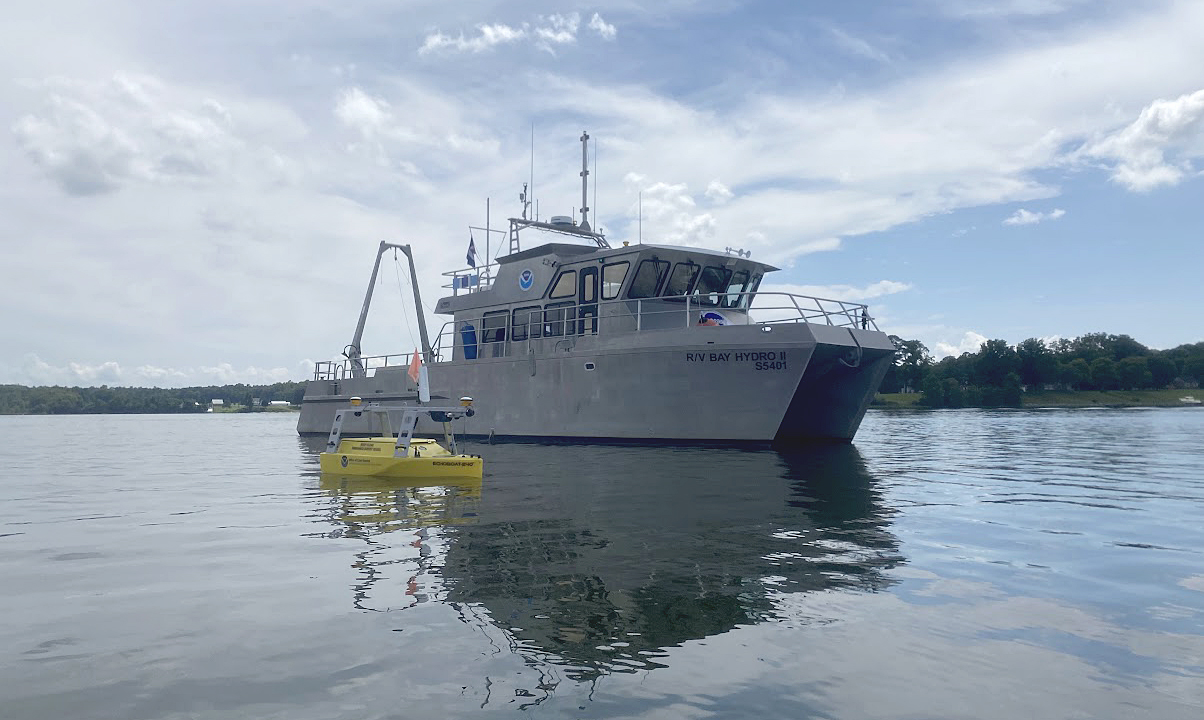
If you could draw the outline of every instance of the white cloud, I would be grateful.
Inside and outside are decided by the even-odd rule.
[[[938,0],[941,10],[947,14],[955,17],[988,19],[1012,16],[1045,16],[1059,14],[1075,6],[1084,4],[1091,0]]]
[[[211,367],[194,367],[176,368],[141,365],[131,370],[123,368],[116,360],[95,364],[68,362],[61,366],[51,365],[35,354],[28,352],[19,368],[8,369],[5,373],[13,382],[33,386],[88,386],[181,387],[217,384],[264,384],[305,379],[312,371],[312,362],[307,361],[292,370],[280,367],[266,368],[251,366],[237,368],[229,363],[220,363]]]
[[[437,31],[427,36],[418,52],[422,55],[442,50],[479,53],[502,44],[514,43],[528,36],[528,30],[526,24],[518,28],[503,24],[486,24],[477,26],[478,34],[474,37],[467,38],[461,33],[454,37],[446,35]]]
[[[642,193],[644,238],[656,243],[679,245],[708,245],[714,236],[716,225],[715,216],[709,212],[695,213],[696,203],[685,184],[672,184],[664,182],[651,183],[644,176],[630,172],[624,179],[624,183]]]
[[[842,303],[866,304],[871,300],[911,290],[912,284],[888,280],[882,280],[862,287],[847,285],[805,285],[770,283],[763,283],[751,309],[757,321],[796,319],[800,310],[806,314],[821,310],[832,313],[846,312],[849,320],[857,323],[860,319],[859,309],[843,307]],[[800,302],[774,293],[787,293],[816,299],[822,302]],[[881,311],[879,310],[870,309],[871,314]]]
[[[247,163],[264,167],[269,148],[249,144],[238,134],[255,133],[255,108],[241,108],[242,117],[213,98],[181,95],[154,77],[116,74],[104,81],[90,82],[57,78],[29,85],[46,93],[42,107],[19,118],[12,126],[14,137],[29,159],[69,195],[93,195],[114,191],[132,183],[195,184]],[[284,139],[297,132],[294,118],[285,118],[274,131]]]
[[[762,286],[763,291],[782,292],[833,300],[862,303],[874,299],[911,290],[913,284],[888,280],[882,280],[865,286],[841,285],[798,285],[767,283]]]
[[[852,35],[838,28],[833,27],[829,29],[830,34],[841,48],[854,55],[881,63],[891,63],[890,57],[884,52],[863,39]]]
[[[616,27],[612,24],[608,23],[602,19],[600,15],[595,12],[592,16],[589,22],[588,27],[596,32],[605,40],[613,40],[616,36]]]
[[[150,365],[143,365],[135,368],[134,375],[144,379],[154,386],[181,386],[189,384],[190,378],[188,373],[172,368],[163,368]]]
[[[1112,180],[1131,190],[1146,192],[1158,187],[1176,185],[1193,170],[1187,157],[1204,155],[1204,89],[1170,100],[1156,100],[1144,109],[1136,120],[1126,127],[1084,147],[1083,155],[1113,162]],[[1184,151],[1184,157],[1177,162],[1167,162],[1167,152]]]
[[[346,149],[353,154],[364,153],[378,165],[403,174],[408,185],[419,192],[429,192],[426,173],[413,162],[416,155],[438,151],[424,158],[434,165],[444,164],[456,156],[491,157],[497,153],[497,142],[489,136],[488,130],[477,126],[468,116],[468,110],[416,84],[399,82],[392,84],[388,98],[369,94],[357,86],[341,90],[335,102],[334,115],[343,125],[356,133],[358,139],[347,144]],[[423,113],[403,112],[397,109],[423,107]]]
[[[713,202],[720,204],[729,200],[733,197],[732,191],[717,179],[711,181],[708,184],[704,194],[709,199]]]
[[[1148,103],[1149,94],[1180,83],[1186,68],[1204,62],[1204,50],[1184,28],[1204,20],[1204,6],[1174,3],[1168,11],[1129,15],[1121,21],[1074,27],[1056,37],[965,58],[864,91],[748,93],[702,106],[637,85],[582,84],[575,78],[546,74],[534,76],[541,89],[536,112],[553,117],[591,107],[599,137],[641,138],[639,143],[612,143],[608,163],[676,185],[696,186],[718,176],[743,193],[721,207],[710,207],[717,234],[762,232],[768,246],[761,259],[787,265],[815,241],[884,232],[923,218],[968,208],[1049,199],[1061,192],[1041,171],[1065,166],[1078,146],[1096,133],[1116,127],[1122,106]],[[1141,68],[1117,59],[1137,55],[1146,58]]]
[[[371,96],[366,93],[358,87],[354,87],[341,92],[335,107],[335,114],[338,119],[348,126],[356,129],[366,135],[379,131],[391,118],[389,110],[389,105],[385,100]]]
[[[269,384],[296,379],[295,375],[287,369],[282,367],[268,368],[261,368],[250,366],[237,369],[230,363],[221,363],[212,367],[202,367],[195,370],[189,369],[188,374],[194,377],[204,378],[215,384],[234,384],[238,383],[253,384]],[[199,384],[209,384],[207,381]]]
[[[567,44],[576,42],[580,19],[579,14],[574,12],[566,15],[555,14],[545,17],[539,17],[539,23],[534,28],[535,35],[545,46]]]
[[[938,359],[949,356],[957,357],[964,353],[974,353],[978,352],[982,344],[987,342],[988,338],[978,333],[971,331],[967,331],[956,344],[940,341],[936,342],[933,351],[933,358]]]
[[[20,352],[33,351],[64,372],[118,362],[124,378],[190,368],[291,368],[296,357],[337,352],[348,341],[378,239],[414,242],[427,303],[442,295],[440,271],[462,262],[466,222],[484,222],[484,198],[492,196],[494,219],[509,212],[529,166],[528,127],[538,121],[536,193],[545,214],[566,214],[581,201],[573,139],[585,128],[606,143],[596,204],[613,241],[637,237],[636,193],[645,189],[645,240],[750,248],[755,259],[787,267],[802,255],[851,245],[908,238],[899,227],[939,215],[1004,203],[1031,208],[1062,191],[1049,179],[1075,159],[1106,163],[1111,172],[1188,178],[1188,161],[1200,154],[1189,118],[1204,54],[1196,29],[1204,25],[1204,4],[1171,1],[1104,12],[1085,23],[1078,12],[1057,18],[1058,28],[1037,32],[1027,20],[989,25],[976,43],[919,49],[930,38],[870,24],[856,30],[878,46],[912,48],[917,60],[867,77],[820,66],[802,77],[764,77],[759,61],[682,40],[688,54],[667,64],[652,29],[678,21],[686,3],[672,3],[638,33],[626,33],[623,62],[604,63],[601,24],[524,13],[487,26],[458,25],[459,6],[433,4],[405,23],[391,22],[415,13],[378,2],[324,8],[322,27],[254,21],[266,12],[260,3],[219,4],[200,14],[141,7],[138,23],[119,22],[128,13],[80,6],[87,34],[63,30],[57,14],[28,5],[37,34],[7,29],[0,64],[11,76],[68,79],[0,84],[0,128],[13,132],[0,151],[7,182],[0,184],[0,238],[9,280],[0,285],[0,362],[19,367]],[[493,73],[432,60],[456,53],[490,55],[544,47],[562,52],[557,60],[530,51],[519,73]],[[363,344],[369,353],[410,347],[395,315],[373,310]],[[182,32],[201,17],[249,41],[214,54],[204,32]],[[923,337],[954,344],[971,322],[949,317],[950,327]],[[1004,2],[1009,12],[1037,16],[1065,3]],[[422,62],[396,63],[394,42],[416,52],[431,37]],[[696,16],[680,27],[719,30],[722,17]],[[274,62],[280,47],[305,47],[306,60]],[[1158,107],[1146,124],[1133,122],[1161,96],[1180,114]],[[808,57],[798,46],[774,50],[790,60]],[[570,34],[589,52],[564,53]],[[1154,162],[1135,161],[1153,142]],[[130,71],[158,67],[158,80]],[[670,83],[646,68],[673,71]],[[741,191],[729,197],[709,181]]]
[[[1065,215],[1065,211],[1061,209],[1055,209],[1046,213],[1030,211],[1022,208],[1017,210],[1010,216],[1003,221],[1003,224],[1013,226],[1036,224],[1048,220],[1055,220],[1060,218]]]
[[[442,51],[480,53],[505,45],[528,41],[536,47],[554,54],[554,47],[577,43],[581,20],[579,13],[572,12],[565,14],[537,15],[533,21],[514,26],[500,23],[494,24],[483,24],[476,26],[476,35],[466,37],[462,31],[454,36],[437,31],[427,34],[417,52],[422,56]],[[605,40],[613,40],[616,34],[615,26],[604,21],[599,14],[594,13],[587,26]]]

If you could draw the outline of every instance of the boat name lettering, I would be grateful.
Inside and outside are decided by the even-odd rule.
[[[689,362],[748,362],[780,364],[780,369],[785,368],[786,352],[780,351],[759,351],[753,352],[685,353],[685,359]]]
[[[472,461],[446,461],[434,460],[431,465],[440,466],[451,466],[462,467],[471,466],[475,463]]]

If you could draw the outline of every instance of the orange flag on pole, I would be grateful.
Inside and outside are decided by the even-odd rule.
[[[419,384],[421,363],[421,359],[419,352],[416,348],[412,356],[412,359],[408,369],[408,375],[415,385]]]

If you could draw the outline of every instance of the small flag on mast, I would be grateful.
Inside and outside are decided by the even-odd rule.
[[[478,256],[474,241],[470,232],[470,241],[466,256],[468,265],[474,268],[477,267]]]

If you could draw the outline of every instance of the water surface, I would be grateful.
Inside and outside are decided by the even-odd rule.
[[[380,718],[488,716],[577,717],[1069,718],[1204,717],[1204,410],[1119,410],[870,412],[855,444],[790,452],[601,446],[479,445],[487,475],[480,484],[419,487],[317,474],[318,442],[295,437],[293,415],[1,417],[7,444],[0,482],[0,714],[5,718]]]

